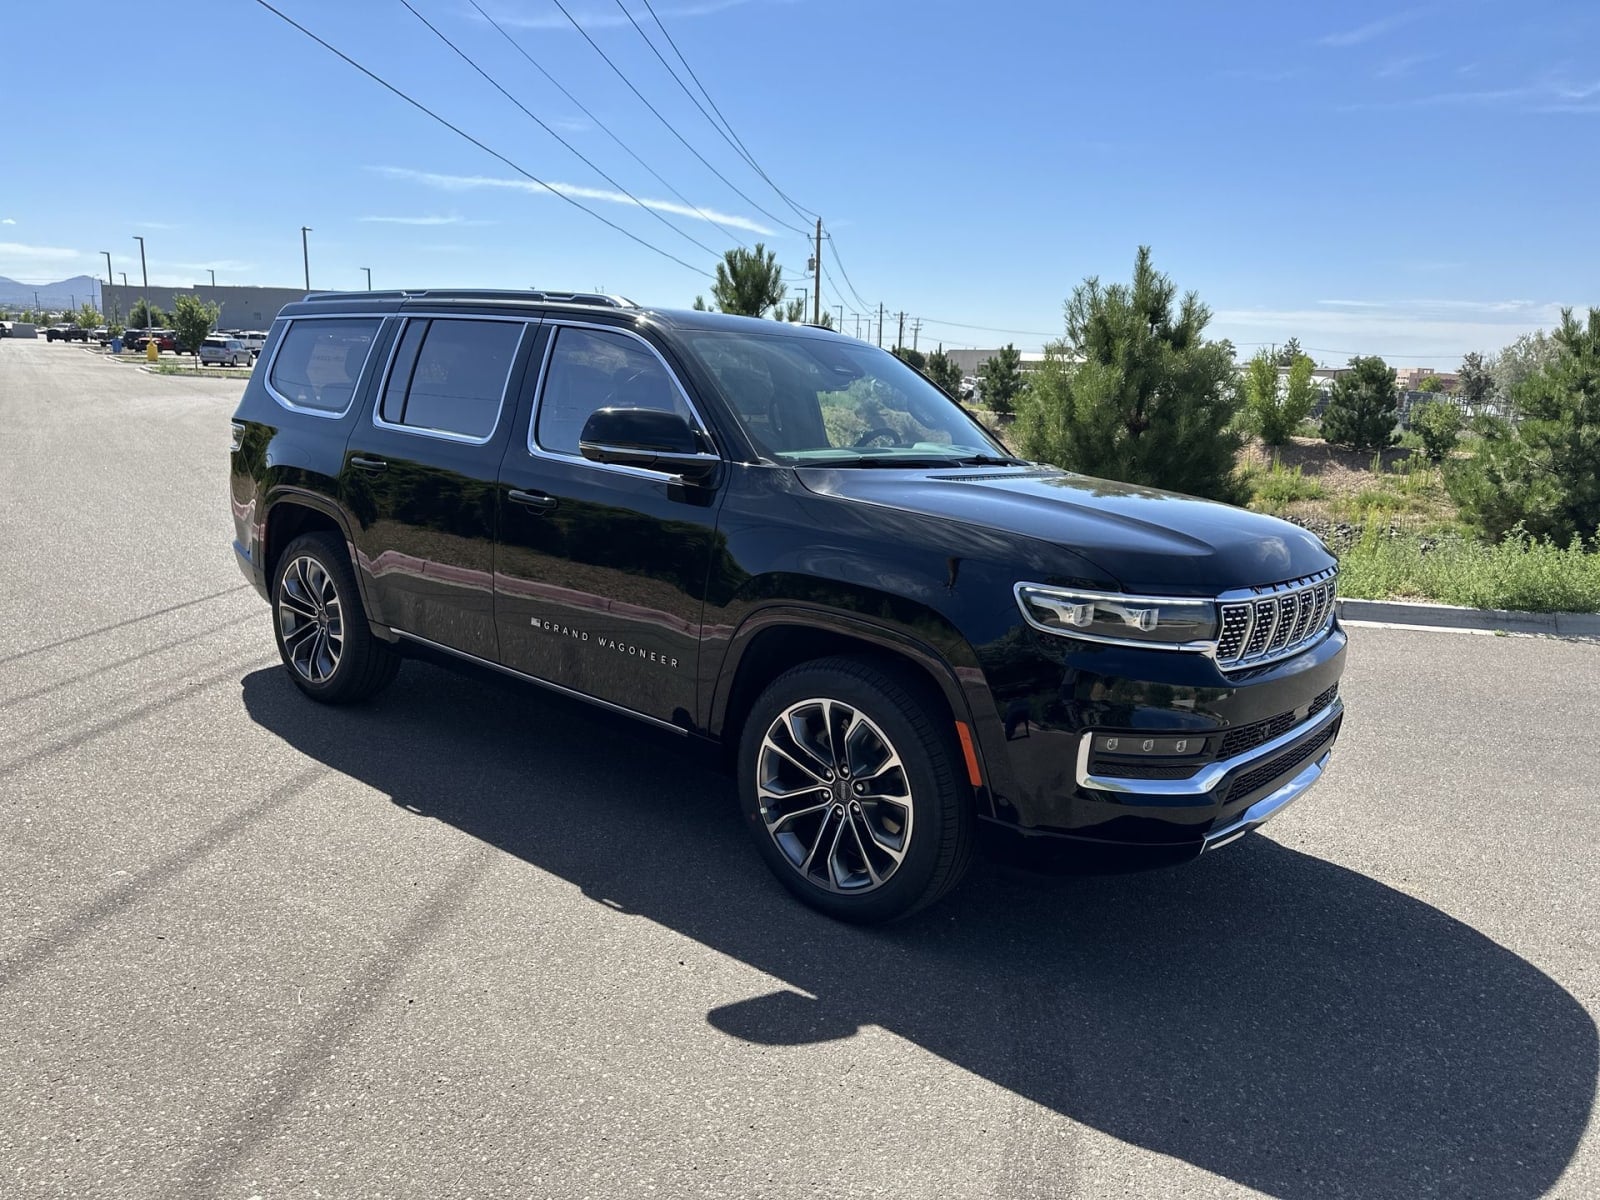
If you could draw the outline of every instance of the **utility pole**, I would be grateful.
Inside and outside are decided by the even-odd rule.
[[[918,318],[913,321],[913,350],[917,350],[918,340],[922,319]]]
[[[371,271],[370,267],[363,267],[362,269],[366,274],[366,289],[371,292],[372,289]]]
[[[903,311],[898,314],[899,322],[899,326],[895,346],[896,349],[903,348],[903,337],[905,325],[905,318],[906,314]]]
[[[305,277],[305,287],[307,292],[311,291],[311,286],[309,276],[309,260],[307,234],[311,231],[310,227],[301,226],[302,238],[303,258]]]
[[[812,324],[820,324],[820,301],[821,289],[820,284],[822,265],[821,245],[822,241],[822,221],[819,216],[816,223],[815,246],[815,255],[813,289],[813,309]]]
[[[884,309],[884,304],[880,301],[878,316],[877,344],[880,349],[882,344]]]
[[[842,334],[843,332],[844,311],[845,307],[842,303],[833,307],[838,310],[839,318],[837,327],[837,331]]]
[[[852,314],[855,319],[855,336],[858,341],[860,338],[861,314],[858,312]]]

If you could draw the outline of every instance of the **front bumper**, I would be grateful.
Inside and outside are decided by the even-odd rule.
[[[994,808],[985,824],[990,838],[1063,859],[1079,869],[1127,869],[1184,861],[1234,840],[1276,814],[1321,779],[1344,718],[1338,689],[1346,648],[1345,634],[1335,626],[1325,638],[1291,659],[1228,675],[1203,656],[1157,651],[1098,649],[1042,638],[1022,664],[1012,657],[1010,681],[991,688],[1001,720],[989,739]],[[1191,742],[1186,758],[1161,758],[1161,746],[1179,749]]]

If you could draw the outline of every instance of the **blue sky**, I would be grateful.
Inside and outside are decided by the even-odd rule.
[[[1599,303],[1600,3],[1472,0],[1430,4],[1086,3],[1040,0],[651,0],[663,23],[759,165],[801,207],[822,213],[859,302],[828,252],[823,302],[851,313],[879,303],[924,319],[919,344],[1037,346],[1060,331],[1062,301],[1085,275],[1126,278],[1137,244],[1151,243],[1158,266],[1214,309],[1213,333],[1246,345],[1297,337],[1324,361],[1377,352],[1400,364],[1449,366],[1466,349],[1493,350],[1570,304]],[[464,63],[397,0],[274,0],[281,9],[526,170],[695,269],[671,261],[615,232],[417,112],[249,0],[182,0],[159,8],[159,36],[145,38],[125,3],[76,3],[69,28],[56,4],[9,5],[0,42],[0,97],[31,112],[0,132],[0,274],[31,281],[104,271],[103,249],[137,281],[138,233],[146,237],[152,283],[226,282],[295,286],[302,280],[300,226],[309,225],[313,287],[397,286],[603,287],[655,305],[685,305],[707,290],[715,256],[737,237],[774,246],[798,287],[809,252],[798,215],[711,128],[612,0],[561,0],[618,67],[728,183],[703,164],[620,81],[550,0],[478,0],[515,40],[661,178],[654,177],[522,57],[466,0],[411,0],[419,11],[594,165],[586,165]],[[625,1],[672,62],[642,0]]]

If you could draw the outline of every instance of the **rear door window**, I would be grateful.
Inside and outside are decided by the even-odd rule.
[[[362,370],[380,326],[379,318],[294,319],[284,334],[276,352],[267,382],[274,396],[288,407],[313,411],[328,416],[339,416],[348,411]]]
[[[509,378],[526,325],[522,322],[442,318],[408,320],[378,409],[382,423],[475,442],[488,441],[498,423]]]

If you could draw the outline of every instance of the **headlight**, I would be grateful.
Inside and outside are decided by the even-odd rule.
[[[1019,582],[1015,588],[1016,599],[1029,624],[1046,632],[1101,643],[1198,651],[1212,649],[1218,634],[1217,605],[1210,599],[1155,597],[1078,591]]]

